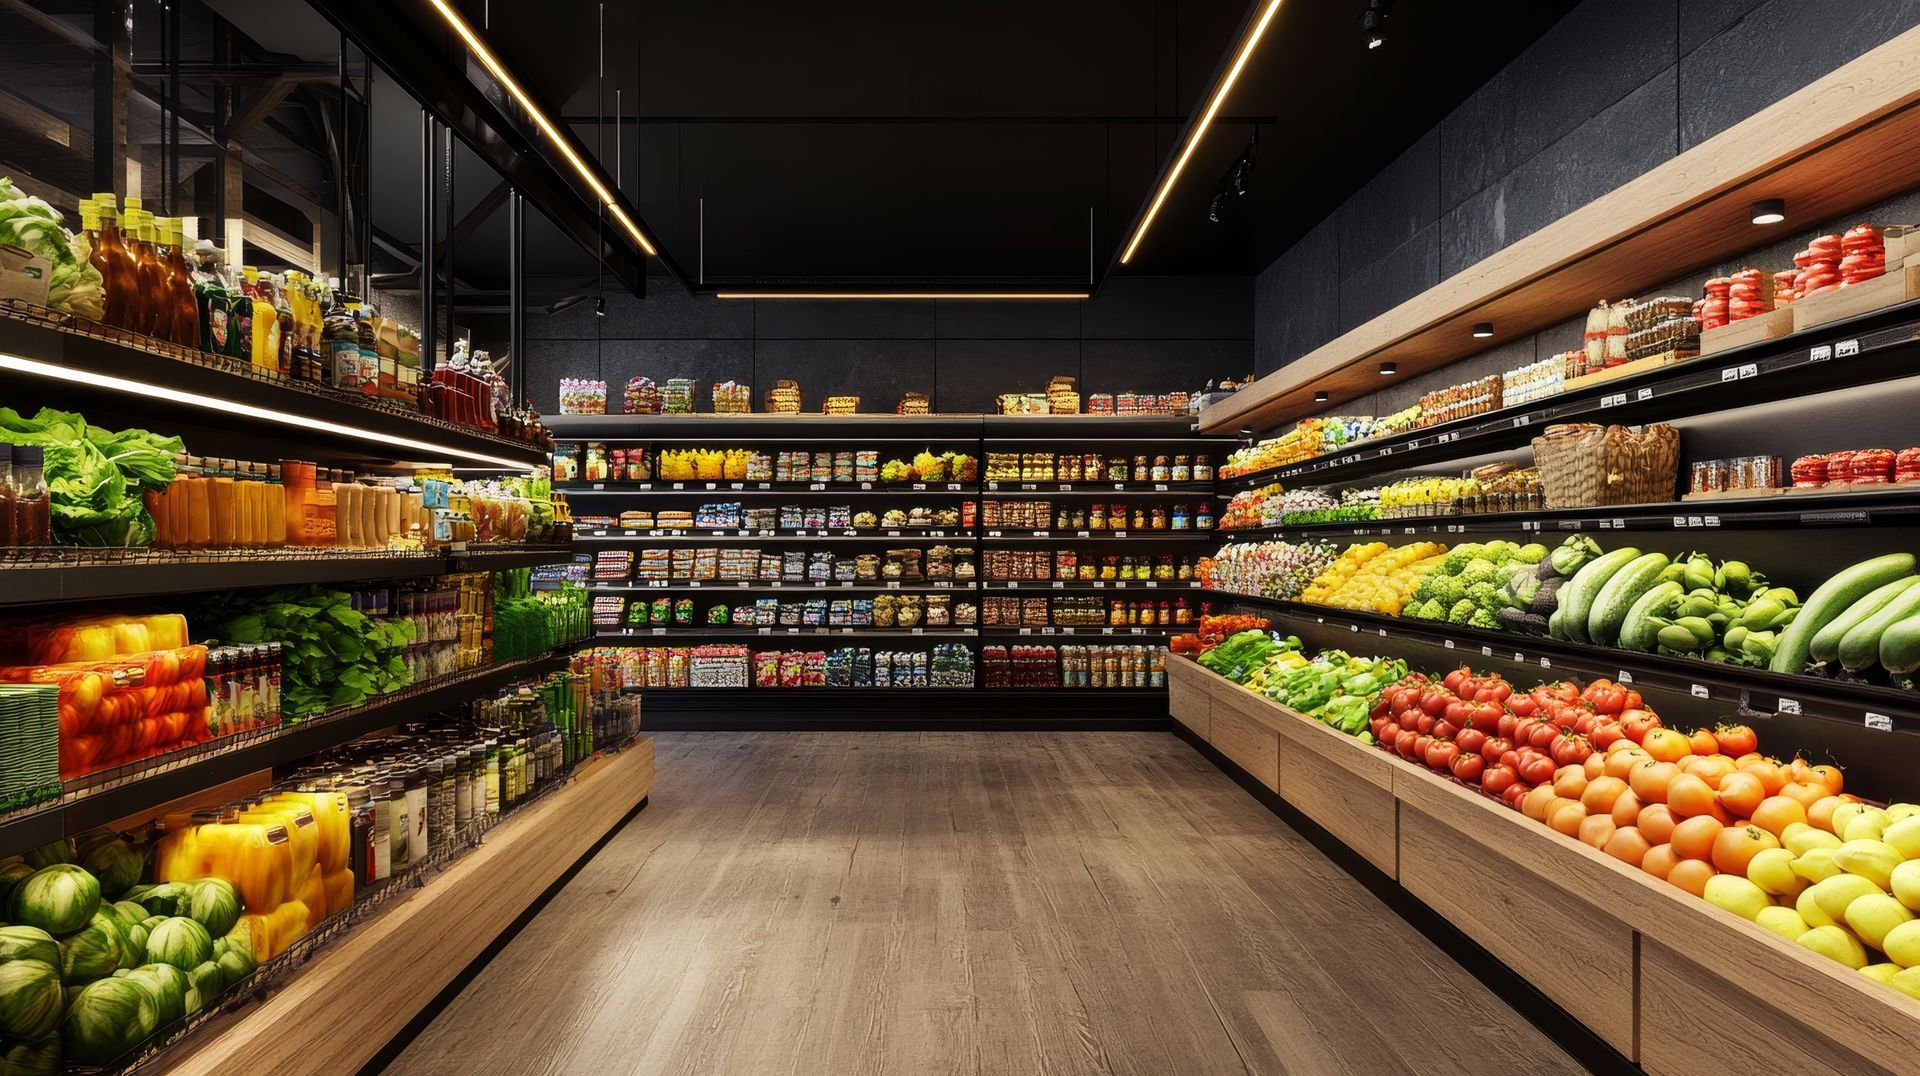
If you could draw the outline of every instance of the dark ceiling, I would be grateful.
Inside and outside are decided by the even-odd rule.
[[[1245,0],[1064,0],[1054,3],[657,4],[605,6],[605,83],[598,78],[600,4],[566,0],[526,5],[463,0],[463,8],[544,103],[563,112],[585,144],[615,162],[616,104],[621,185],[680,272],[695,285],[1082,283],[1103,274],[1250,10]],[[1386,47],[1367,51],[1359,28],[1365,0],[1296,0],[1283,4],[1241,84],[1127,273],[1255,273],[1572,7],[1572,0],[1397,0]],[[1214,189],[1258,122],[1261,145],[1253,193],[1225,225],[1206,220]]]

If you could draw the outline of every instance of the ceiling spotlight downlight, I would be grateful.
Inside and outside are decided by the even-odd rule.
[[[983,292],[716,292],[715,298],[723,300],[980,300],[988,301],[999,300],[1033,301],[1056,300],[1085,300],[1091,297],[1089,292],[1041,292],[1019,293]]]
[[[1775,198],[1757,201],[1752,204],[1750,220],[1753,225],[1769,225],[1783,222],[1786,218],[1786,205],[1784,200]]]
[[[1474,325],[1471,333],[1472,337],[1482,339],[1494,336],[1494,327],[1492,322],[1481,322]]]
[[[1136,227],[1119,260],[1121,264],[1129,263],[1225,101],[1281,5],[1282,0],[1268,0],[1244,37],[1233,61],[1214,90],[1204,110],[1189,132],[1181,152],[1162,178],[1158,188]]]
[[[108,389],[148,399],[159,399],[231,415],[239,415],[301,430],[327,433],[362,441],[433,454],[428,458],[469,460],[509,469],[527,468],[526,463],[276,410],[91,371],[76,369],[0,353],[0,368],[42,377]]]
[[[1397,365],[1393,362],[1383,362],[1379,364],[1378,373],[1382,376],[1391,376],[1397,374]]]
[[[529,116],[613,217],[629,234],[645,253],[651,256],[657,255],[657,250],[607,187],[597,170],[592,167],[575,151],[570,142],[512,77],[505,67],[447,0],[429,0],[432,5],[487,71]]]
[[[1325,391],[1315,391],[1313,400],[1317,404],[1324,404],[1330,402],[1330,394]]]
[[[1386,41],[1386,22],[1390,14],[1390,0],[1370,0],[1368,7],[1362,17],[1362,27],[1367,49],[1371,51],[1382,47]]]

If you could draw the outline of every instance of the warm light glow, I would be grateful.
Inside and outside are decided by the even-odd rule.
[[[1187,143],[1166,176],[1119,260],[1122,265],[1128,263],[1145,237],[1147,231],[1200,143],[1283,0],[1270,0],[1247,36],[1236,58],[1222,79],[1209,103],[1190,133]]]
[[[334,434],[377,443],[477,461],[513,470],[528,469],[526,463],[335,423],[309,417],[95,372],[70,368],[0,353],[0,369],[9,369],[37,376],[110,389],[150,399],[159,399],[229,414],[241,415],[300,429]]]
[[[593,168],[575,152],[570,143],[520,87],[477,35],[445,0],[430,1],[488,71],[528,114],[617,220],[648,255],[657,255],[657,251],[637,225],[623,210]]]
[[[795,300],[1084,300],[1090,298],[1089,293],[996,293],[992,292],[970,293],[862,292],[718,292],[716,298],[726,300],[753,299],[776,300],[790,299]]]

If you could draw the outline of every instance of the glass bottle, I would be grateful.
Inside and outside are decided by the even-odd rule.
[[[345,293],[335,291],[324,322],[329,358],[331,384],[334,388],[352,392],[361,392],[357,329]]]
[[[52,544],[50,495],[43,474],[43,447],[36,445],[15,445],[12,451],[11,481],[14,492],[13,506],[14,510],[13,533],[14,544],[22,546],[43,546]]]
[[[6,442],[0,442],[0,550],[20,544],[15,540],[17,488],[14,483],[12,470],[13,446]]]
[[[111,192],[95,194],[94,204],[98,217],[99,229],[91,260],[102,274],[105,301],[104,306],[106,323],[117,328],[131,329],[136,320],[140,305],[138,273],[120,227],[116,196]]]
[[[202,331],[199,307],[193,279],[184,256],[184,233],[180,218],[165,218],[164,238],[168,287],[173,311],[171,341],[184,347],[197,348],[202,346]]]
[[[135,307],[129,311],[134,322],[126,327],[133,331],[152,336],[166,336],[171,330],[170,308],[163,298],[164,278],[154,252],[151,216],[142,208],[140,197],[129,197],[125,200],[121,228],[124,244],[134,265],[134,276],[138,293]]]
[[[293,344],[295,336],[294,320],[285,277],[271,281],[275,323],[276,367],[281,377],[295,377],[295,368]]]
[[[407,870],[411,861],[411,834],[412,820],[408,813],[409,806],[405,773],[392,773],[387,788],[391,824],[389,865],[391,874],[398,875]]]
[[[220,251],[207,240],[197,241],[194,251],[195,265],[192,278],[201,332],[199,346],[204,351],[221,355],[231,355],[231,333],[232,299],[219,265]]]

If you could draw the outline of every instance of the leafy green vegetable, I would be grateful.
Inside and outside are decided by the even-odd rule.
[[[89,426],[82,415],[44,407],[29,419],[10,408],[0,407],[0,440],[19,445],[36,445],[44,447],[44,473],[51,497],[52,533],[57,543],[87,546],[141,546],[153,539],[154,522],[141,497],[143,490],[163,491],[174,476],[173,457],[184,448],[179,437],[162,437],[142,429],[112,431]]]
[[[0,242],[17,246],[46,259],[50,265],[49,306],[98,321],[104,317],[104,289],[101,273],[89,263],[91,252],[85,236],[67,232],[61,214],[45,201],[17,190],[10,177],[0,177]]]
[[[283,708],[293,715],[307,715],[335,707],[352,706],[411,683],[411,671],[403,653],[414,637],[407,620],[376,620],[353,608],[348,594],[313,585],[270,591],[224,594],[206,601],[197,615],[201,622],[210,623],[215,638],[237,643],[269,641],[284,643]]]

